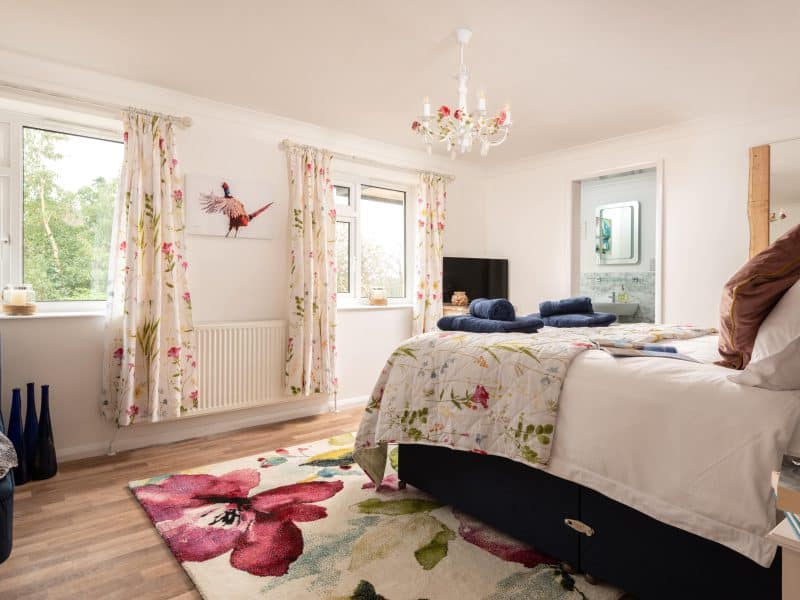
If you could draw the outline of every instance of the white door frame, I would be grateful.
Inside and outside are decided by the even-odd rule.
[[[568,238],[570,245],[570,286],[572,295],[579,293],[580,285],[580,225],[581,181],[598,177],[618,174],[638,170],[656,168],[655,264],[655,323],[663,323],[663,182],[664,162],[662,158],[655,161],[631,164],[592,172],[571,178],[570,193],[570,213]]]

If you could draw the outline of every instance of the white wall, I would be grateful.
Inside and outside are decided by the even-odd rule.
[[[448,193],[447,253],[478,256],[485,252],[482,187],[478,169],[469,165],[299,122],[221,104],[164,89],[0,51],[0,79],[86,97],[193,117],[193,127],[178,132],[178,151],[184,172],[276,181],[281,194],[287,194],[285,156],[278,149],[279,140],[285,138],[405,166],[445,171],[457,176]],[[95,316],[20,320],[0,319],[0,333],[3,339],[3,411],[7,414],[11,388],[32,381],[51,384],[56,443],[61,459],[102,453],[115,430],[97,416],[100,391],[103,318]],[[190,279],[195,322],[287,318],[286,270],[288,249],[284,229],[274,240],[236,240],[190,236],[188,242],[191,259]],[[340,311],[337,343],[341,400],[361,399],[369,393],[389,352],[412,332],[410,307],[370,310]],[[324,400],[312,399],[211,417],[198,417],[171,423],[131,427],[119,432],[116,447],[125,448],[167,441],[326,410]],[[392,181],[411,177],[407,174],[367,168],[364,174]],[[73,118],[62,112],[57,115],[61,120]],[[350,172],[361,167],[340,165]],[[287,220],[284,202],[284,213],[274,217]]]
[[[748,147],[776,140],[800,136],[800,113],[709,119],[530,158],[493,170],[486,186],[493,192],[487,225],[487,253],[510,258],[510,295],[522,312],[535,310],[540,301],[570,294],[570,263],[571,183],[602,171],[664,160],[663,279],[664,322],[717,325],[719,299],[723,283],[747,260],[749,236],[747,218]]]

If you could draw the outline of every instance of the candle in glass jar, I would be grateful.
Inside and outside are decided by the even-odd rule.
[[[23,289],[11,289],[9,296],[10,304],[16,306],[23,306],[27,304],[27,290]]]

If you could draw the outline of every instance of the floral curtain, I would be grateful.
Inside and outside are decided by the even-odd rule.
[[[435,329],[437,321],[442,315],[442,284],[446,191],[446,181],[443,176],[422,172],[418,189],[417,208],[417,235],[415,253],[415,297],[413,321],[413,334],[417,335]]]
[[[188,285],[183,196],[176,155],[173,123],[168,119],[131,111],[124,115],[124,159],[113,226],[104,364],[104,385],[103,414],[123,427],[139,421],[159,421],[178,417],[197,406],[198,396],[196,381],[196,345],[191,313],[191,298]]]
[[[337,385],[335,370],[336,285],[335,230],[336,216],[330,170],[331,154],[327,151],[306,147],[291,146],[287,150],[289,193],[289,227],[290,245],[289,268],[289,308],[288,341],[285,376],[287,394],[294,395],[328,394],[335,393]]]

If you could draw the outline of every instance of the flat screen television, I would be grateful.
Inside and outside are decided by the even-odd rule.
[[[455,257],[443,257],[443,298],[445,303],[449,302],[454,291],[465,291],[470,300],[477,298],[508,298],[508,259],[469,258]]]

